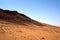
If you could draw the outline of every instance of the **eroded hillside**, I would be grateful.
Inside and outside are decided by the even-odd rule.
[[[23,14],[19,13],[16,11],[12,11],[0,9],[0,40],[60,40],[60,27],[58,27],[46,24],[38,22],[30,18]]]

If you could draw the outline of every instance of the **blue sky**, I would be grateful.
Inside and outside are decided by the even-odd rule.
[[[31,18],[40,22],[47,23],[48,24],[60,26],[60,0],[0,0],[0,8],[4,9],[13,10],[17,10],[17,11],[22,13],[30,17]]]

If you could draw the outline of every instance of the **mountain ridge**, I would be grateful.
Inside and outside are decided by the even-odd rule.
[[[0,19],[6,20],[12,22],[14,21],[14,22],[19,24],[19,22],[31,23],[31,22],[36,24],[35,22],[37,22],[38,24],[37,25],[39,24],[39,25],[43,25],[41,23],[39,23],[36,21],[28,17],[26,15],[19,13],[17,11],[3,10],[3,9],[0,9]],[[33,22],[34,21],[34,22]],[[21,23],[20,24],[21,24]]]

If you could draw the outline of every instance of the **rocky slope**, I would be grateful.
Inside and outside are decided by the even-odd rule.
[[[0,40],[60,40],[60,27],[58,27],[46,24],[38,22],[30,18],[23,14],[19,13],[16,11],[12,11],[0,9]]]

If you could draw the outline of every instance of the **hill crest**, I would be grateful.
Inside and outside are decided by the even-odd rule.
[[[12,23],[20,24],[24,25],[29,24],[35,24],[33,25],[43,26],[43,24],[36,21],[30,18],[23,14],[16,11],[13,11],[0,9],[0,20],[4,20]]]

